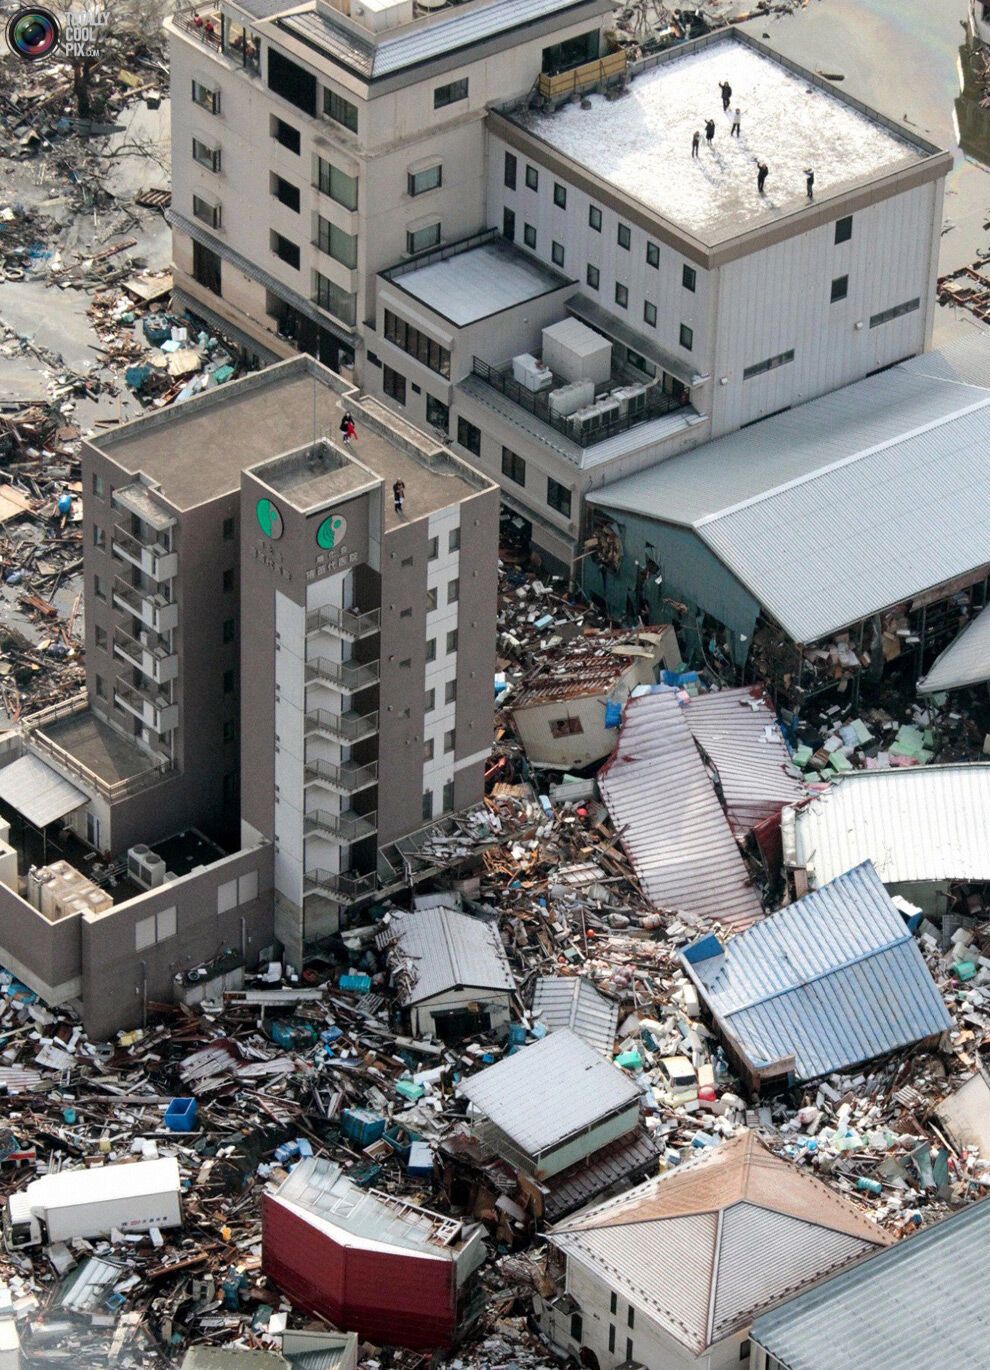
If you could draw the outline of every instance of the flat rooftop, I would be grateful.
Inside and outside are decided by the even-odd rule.
[[[466,326],[571,284],[571,279],[527,255],[503,239],[497,239],[407,271],[400,270],[384,273],[391,284],[403,290],[455,325]]]
[[[609,101],[601,94],[590,95],[588,110],[575,101],[552,113],[524,111],[508,115],[515,123],[709,247],[801,209],[807,203],[805,168],[814,169],[816,199],[927,160],[935,150],[921,139],[913,140],[857,104],[731,30],[677,51],[654,67],[635,76],[623,98]],[[770,168],[764,196],[758,195],[756,163],[760,159]],[[733,89],[729,113],[723,113],[719,85],[727,80]],[[741,137],[731,137],[732,110],[741,109]],[[705,123],[710,117],[717,127],[711,149],[705,143]],[[699,158],[690,156],[693,131],[702,133]]]
[[[89,708],[43,726],[37,730],[75,758],[91,772],[107,783],[113,784],[131,779],[155,768],[156,763],[154,757],[111,727]]]
[[[298,509],[304,511],[354,491],[367,484],[370,478],[368,471],[347,457],[328,441],[324,440],[254,468],[252,474],[283,495]]]

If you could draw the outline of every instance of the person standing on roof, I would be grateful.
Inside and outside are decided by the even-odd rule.
[[[769,169],[765,162],[760,161],[757,163],[758,173],[757,179],[758,191],[760,195],[764,195],[764,189]]]
[[[705,124],[705,131],[706,141],[709,147],[712,147],[715,134],[715,121],[712,119],[708,119]]]
[[[393,485],[393,493],[395,512],[402,515],[404,509],[405,489],[404,483],[401,479],[397,479]]]
[[[810,202],[814,197],[814,189],[815,175],[812,168],[805,169],[807,197]]]
[[[693,159],[695,159],[699,156],[700,138],[700,132],[695,130],[692,137],[691,154]]]
[[[731,85],[726,81],[722,81],[719,85],[722,97],[723,111],[728,112],[732,95],[732,90]]]
[[[741,109],[737,106],[734,112],[733,119],[730,132],[732,136],[741,137]]]

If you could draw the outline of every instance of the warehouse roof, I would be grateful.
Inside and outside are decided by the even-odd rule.
[[[403,1004],[412,1005],[456,988],[467,988],[511,992],[515,985],[496,923],[441,905],[431,908],[420,908],[413,912],[391,911],[386,937],[395,944],[389,960],[394,973],[399,972],[402,985],[400,996]]]
[[[784,817],[785,848],[791,848],[787,859],[808,870],[811,887],[821,887],[864,861],[871,861],[884,884],[939,880],[990,881],[990,764],[962,763],[953,765],[902,768],[851,773],[836,780],[822,795]]]
[[[985,1297],[985,1264],[990,1235],[990,1199],[985,1199],[922,1231],[759,1317],[753,1324],[750,1337],[785,1370],[859,1370],[869,1365],[894,1367],[898,1370],[984,1370],[990,1338],[990,1307]]]
[[[755,1071],[794,1058],[791,1072],[797,1080],[807,1080],[851,1067],[948,1030],[952,1022],[919,949],[871,864],[867,862],[733,938],[725,947],[710,935],[682,952],[681,961],[714,1016]]]
[[[530,1157],[540,1156],[615,1113],[637,1104],[639,1092],[636,1086],[621,1070],[565,1027],[461,1082],[458,1088],[471,1104]]]
[[[676,1339],[697,1354],[746,1325],[758,1310],[889,1242],[886,1234],[821,1182],[765,1149],[752,1133],[746,1133],[620,1196],[583,1210],[555,1227],[549,1241],[660,1323]]]
[[[586,976],[547,976],[537,978],[532,1007],[533,1016],[550,1031],[568,1028],[595,1050],[610,1057],[614,1046],[618,1017],[618,1004],[600,993]]]
[[[979,684],[990,680],[990,615],[981,611],[939,656],[925,676],[917,681],[917,691],[922,694],[936,693]]]
[[[811,642],[990,562],[990,468],[981,455],[990,441],[990,386],[954,377],[981,374],[978,353],[987,347],[982,334],[932,356],[920,357],[588,494],[593,504],[690,527],[796,642]],[[838,536],[822,538],[825,527],[840,531]]]

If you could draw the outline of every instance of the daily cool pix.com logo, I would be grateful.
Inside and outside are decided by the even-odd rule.
[[[6,24],[6,39],[10,51],[26,61],[35,62],[54,56],[59,52],[71,59],[86,58],[97,58],[101,56],[100,40],[110,26],[110,11],[100,9],[68,10],[60,20],[51,9],[34,7],[15,10]]]

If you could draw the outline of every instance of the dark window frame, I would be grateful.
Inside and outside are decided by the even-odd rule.
[[[834,278],[831,283],[830,296],[830,303],[840,302],[848,297],[849,281],[849,276],[847,274]]]
[[[469,78],[465,77],[435,88],[433,106],[435,110],[443,108],[468,98],[469,92]]]
[[[567,189],[562,183],[554,182],[553,193],[553,202],[555,206],[566,210],[567,204]]]
[[[450,379],[450,352],[438,342],[386,308],[383,319],[383,330],[385,338],[400,350],[414,358],[427,368],[446,379]]]
[[[359,109],[355,104],[329,87],[323,87],[323,116],[356,134],[359,127]]]
[[[837,246],[851,240],[853,232],[853,215],[847,215],[835,221],[834,242]]]
[[[566,518],[571,518],[572,500],[572,490],[548,475],[547,480],[547,505]]]
[[[386,363],[383,367],[383,391],[385,395],[404,407],[407,402],[407,378]]]
[[[513,153],[506,151],[504,155],[503,178],[503,183],[506,188],[513,190],[517,188],[518,159]]]
[[[696,269],[688,264],[682,264],[682,287],[692,293],[696,293],[697,279],[697,273]]]
[[[480,456],[481,450],[481,429],[462,416],[458,416],[457,425],[457,443],[476,456]]]
[[[501,470],[503,475],[515,484],[525,489],[526,481],[526,460],[503,444],[501,460]]]
[[[693,350],[694,334],[693,328],[682,322],[679,326],[679,345],[687,351]]]

